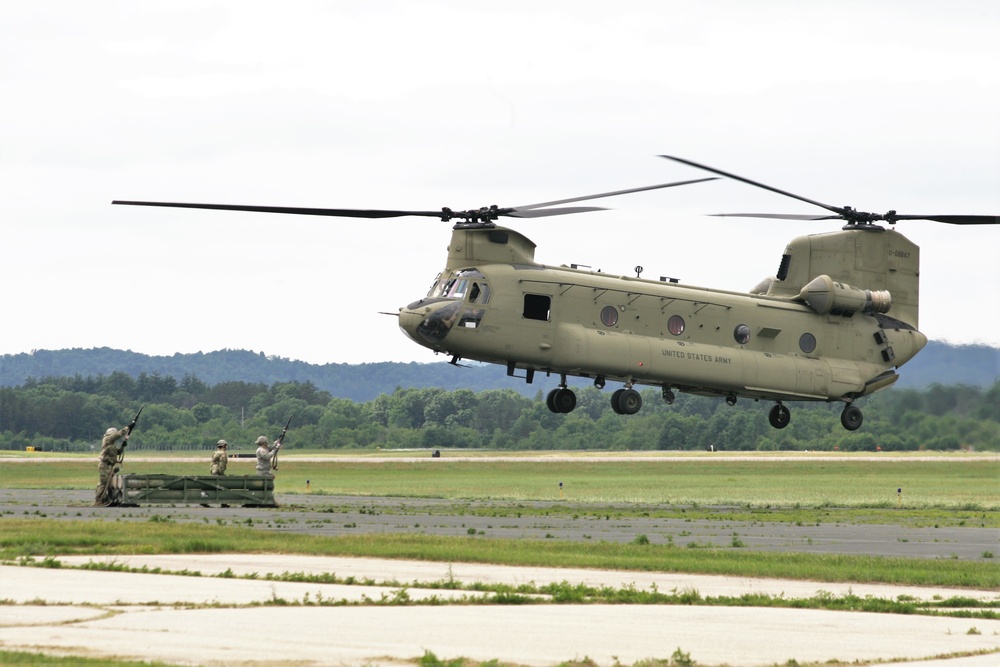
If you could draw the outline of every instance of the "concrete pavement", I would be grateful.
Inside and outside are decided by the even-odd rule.
[[[1000,663],[1000,621],[958,618],[771,608],[641,605],[489,605],[457,603],[473,593],[420,587],[440,580],[518,584],[560,582],[698,592],[702,597],[759,593],[795,598],[810,597],[820,592],[889,598],[905,595],[921,600],[961,596],[1000,600],[1000,592],[875,585],[846,585],[749,578],[362,559],[241,555],[131,556],[104,560],[136,568],[197,572],[203,576],[115,572],[62,568],[0,567],[0,646],[7,649],[96,657],[122,657],[210,667],[225,665],[271,666],[286,665],[399,665],[431,652],[443,659],[462,657],[543,667],[586,657],[602,666],[629,665],[648,658],[669,659],[678,649],[700,665],[750,666],[830,661],[859,662],[902,660],[907,666],[992,667]],[[318,584],[264,580],[268,573],[336,574],[339,580],[351,577],[372,585]],[[365,600],[390,601],[401,595],[426,603],[413,605],[365,604]],[[59,557],[67,567],[101,558]],[[255,579],[213,577],[228,570],[237,577],[255,573]]]

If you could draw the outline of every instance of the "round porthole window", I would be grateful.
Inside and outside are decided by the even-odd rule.
[[[802,352],[809,354],[815,351],[817,342],[815,336],[810,333],[805,333],[800,336],[799,345]]]
[[[612,327],[616,325],[619,317],[617,308],[609,305],[604,307],[601,312],[601,321],[605,326]]]
[[[668,320],[667,327],[670,333],[676,336],[682,334],[685,329],[685,321],[680,315],[673,315]]]
[[[750,340],[751,334],[750,328],[744,324],[739,324],[734,330],[734,337],[737,343],[741,344],[746,344]]]

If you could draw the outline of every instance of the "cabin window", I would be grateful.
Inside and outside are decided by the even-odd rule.
[[[551,297],[546,295],[524,294],[524,304],[523,317],[529,319],[545,321],[549,320],[551,304]]]
[[[750,341],[751,333],[750,327],[744,324],[739,324],[734,330],[734,338],[738,344],[743,345]]]
[[[609,305],[603,308],[601,312],[601,321],[605,326],[612,327],[616,325],[618,321],[618,311],[616,307]]]
[[[670,333],[677,336],[683,333],[685,329],[685,322],[682,316],[677,315],[673,315],[668,319],[667,326]]]
[[[800,336],[799,343],[799,347],[803,353],[809,354],[815,351],[817,343],[815,336],[810,333],[804,333]]]

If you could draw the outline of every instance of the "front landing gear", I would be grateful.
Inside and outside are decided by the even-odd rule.
[[[565,375],[561,375],[560,385],[549,392],[546,398],[547,407],[554,413],[563,414],[571,412],[575,409],[577,402],[577,398],[574,392],[568,388]]]
[[[855,431],[862,425],[863,419],[863,415],[860,408],[848,402],[841,415],[841,422],[844,428],[850,431]]]
[[[570,389],[566,387],[560,387],[550,391],[546,398],[547,407],[554,413],[560,414],[572,412],[575,408],[577,403],[577,398],[574,392]]]
[[[630,415],[638,413],[642,405],[642,397],[638,391],[630,387],[626,387],[617,390],[612,394],[611,401],[612,408],[615,413],[625,415]]]
[[[790,423],[790,412],[788,408],[779,402],[771,409],[768,416],[771,426],[777,429],[783,429]]]

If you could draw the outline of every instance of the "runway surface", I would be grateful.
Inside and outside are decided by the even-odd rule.
[[[367,559],[234,554],[193,556],[59,557],[60,568],[0,565],[0,648],[60,655],[156,660],[183,665],[266,667],[409,665],[429,651],[443,660],[459,658],[543,667],[587,658],[604,667],[687,656],[698,665],[763,666],[835,661],[863,664],[885,661],[941,667],[996,667],[1000,662],[1000,620],[778,608],[690,605],[480,604],[481,593],[436,588],[441,582],[527,584],[566,583],[730,597],[757,594],[799,599],[823,595],[927,601],[961,596],[1000,602],[1000,591],[821,583],[774,579],[501,566]],[[253,525],[256,529],[329,535],[410,531],[438,535],[468,535],[470,530],[498,538],[631,541],[640,533],[656,544],[682,537],[701,546],[729,546],[737,533],[747,552],[776,551],[974,559],[998,550],[1000,530],[983,528],[925,528],[838,523],[799,525],[764,520],[627,518],[590,520],[542,512],[505,513],[501,520],[487,511],[497,503],[368,497],[278,496],[280,509],[211,506],[93,508],[90,492],[58,490],[0,491],[0,516],[105,521],[126,535],[129,523],[165,520]],[[266,580],[287,573],[354,578],[352,585]],[[73,569],[91,562],[147,569],[145,573]]]
[[[995,667],[1000,659],[1000,620],[748,607],[538,604],[520,605],[460,603],[463,596],[478,597],[484,594],[429,587],[436,582],[535,584],[558,582],[696,592],[703,597],[754,593],[805,599],[821,592],[895,599],[902,594],[923,601],[960,595],[989,601],[1000,598],[998,591],[836,584],[747,578],[549,568],[531,568],[368,559],[229,554],[200,556],[62,557],[63,568],[0,566],[4,605],[0,605],[0,645],[7,649],[107,658],[157,660],[186,665],[244,665],[256,667],[287,665],[399,665],[418,659],[428,651],[445,660],[461,657],[543,667],[588,657],[599,665],[632,665],[641,660],[686,655],[700,665],[760,665],[838,661],[863,663],[894,660],[910,666]],[[267,573],[335,574],[341,582],[350,576],[366,585],[323,584],[265,580]],[[98,571],[68,568],[93,561],[150,570],[197,573],[202,576]],[[417,603],[404,606],[383,603],[403,595]]]
[[[53,519],[110,521],[119,524],[165,520],[184,522],[252,525],[255,529],[332,536],[371,533],[411,533],[463,537],[473,534],[494,538],[629,542],[644,534],[651,544],[671,543],[694,548],[731,547],[735,539],[748,551],[784,552],[922,558],[956,558],[964,560],[983,560],[983,553],[1000,553],[1000,529],[965,526],[906,526],[840,522],[834,509],[823,523],[769,521],[765,510],[741,516],[732,507],[706,508],[713,518],[656,517],[657,505],[648,506],[650,516],[641,516],[636,504],[606,504],[574,512],[570,503],[531,501],[491,501],[294,494],[276,494],[279,509],[188,505],[147,505],[139,507],[92,507],[92,492],[65,490],[22,490],[0,489],[0,512],[8,516],[37,516],[41,514]],[[616,509],[628,510],[628,516],[616,519]]]

